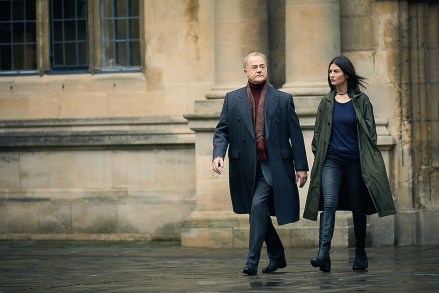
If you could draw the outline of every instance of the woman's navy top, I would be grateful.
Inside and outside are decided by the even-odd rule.
[[[334,108],[332,130],[330,141],[330,148],[339,155],[345,157],[355,158],[359,158],[359,149],[358,144],[357,125],[356,116],[352,100],[346,103],[339,103],[334,99],[335,103]]]

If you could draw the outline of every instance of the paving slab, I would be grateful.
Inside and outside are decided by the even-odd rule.
[[[245,276],[241,272],[245,263],[246,249],[217,249],[180,247],[180,243],[168,242],[143,242],[45,241],[0,241],[0,293],[13,292],[387,292],[439,292],[439,247],[423,246],[399,247],[372,247],[367,249],[369,260],[369,270],[365,272],[352,271],[354,248],[334,248],[331,255],[332,261],[332,272],[328,274],[320,271],[309,264],[309,259],[316,254],[317,248],[290,248],[286,250],[288,266],[272,274],[262,274],[261,269],[269,262],[264,251],[257,276]]]

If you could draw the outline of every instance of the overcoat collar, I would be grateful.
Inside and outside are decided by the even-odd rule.
[[[268,138],[270,134],[270,126],[273,120],[274,114],[279,102],[279,97],[270,85],[269,85],[267,89],[267,93],[264,110],[265,128],[266,138]],[[244,122],[247,128],[251,134],[254,139],[255,137],[255,131],[250,111],[250,107],[247,92],[247,87],[244,87],[239,91],[238,96],[238,107]]]
[[[335,90],[332,90],[325,96],[326,100],[327,100],[333,103],[335,98],[335,94],[336,94]],[[357,100],[357,98],[361,95],[363,94],[360,92],[357,93],[352,93],[352,95],[351,95],[353,100]]]

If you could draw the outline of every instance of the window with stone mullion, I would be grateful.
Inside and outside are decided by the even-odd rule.
[[[0,0],[0,74],[7,74],[36,73],[37,65],[37,43],[36,20],[36,0]]]
[[[140,69],[140,45],[139,22],[139,0],[102,0],[100,9],[101,19],[101,65],[103,70],[113,70],[136,69]]]
[[[50,0],[50,18],[51,40],[51,65],[53,70],[88,69],[88,11],[87,0]]]

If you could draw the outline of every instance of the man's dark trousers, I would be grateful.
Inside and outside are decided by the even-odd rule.
[[[250,233],[248,259],[247,260],[246,266],[257,267],[259,263],[263,242],[265,241],[267,248],[267,252],[270,259],[276,261],[283,260],[285,257],[283,245],[273,225],[270,215],[270,207],[273,203],[273,198],[272,187],[267,182],[264,177],[259,162],[257,168],[255,191],[254,189],[250,218]]]

